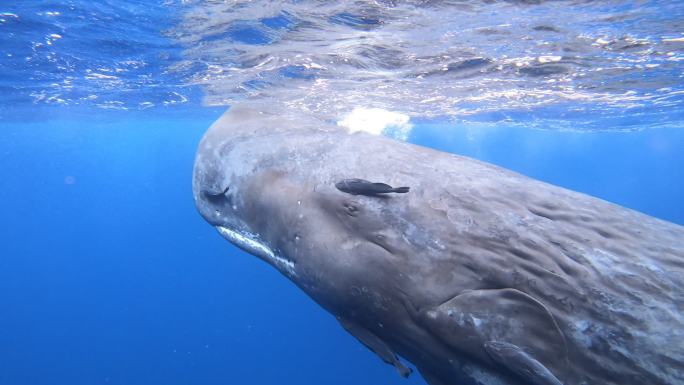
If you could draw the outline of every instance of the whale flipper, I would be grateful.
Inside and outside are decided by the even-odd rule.
[[[376,196],[380,194],[395,193],[406,193],[409,191],[409,187],[399,187],[395,188],[385,183],[376,183],[361,179],[354,178],[352,179],[345,179],[336,183],[335,186],[340,191],[354,195]]]
[[[489,341],[484,344],[485,350],[494,361],[508,369],[533,385],[563,385],[544,365],[517,346],[509,343],[496,341]]]
[[[344,329],[351,334],[364,345],[378,356],[385,362],[394,366],[402,377],[407,378],[412,373],[412,369],[409,368],[402,364],[396,355],[387,344],[371,332],[355,323],[345,319],[338,317],[338,320]]]
[[[467,291],[452,298],[434,308],[423,311],[422,320],[427,330],[445,342],[453,349],[483,362],[493,362],[514,371],[515,362],[526,362],[530,368],[534,366],[528,361],[524,361],[522,355],[512,352],[500,355],[501,360],[495,360],[485,346],[490,343],[490,349],[495,349],[498,345],[494,341],[503,341],[519,349],[530,357],[535,357],[540,366],[561,379],[565,378],[568,371],[567,348],[564,337],[551,313],[543,304],[527,294],[515,289],[478,290]],[[540,385],[555,384],[552,382],[536,382]]]

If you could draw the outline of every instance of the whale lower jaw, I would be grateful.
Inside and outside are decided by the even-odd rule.
[[[289,259],[279,256],[270,248],[260,241],[256,235],[247,233],[242,233],[226,227],[220,226],[215,226],[218,232],[226,239],[233,244],[246,252],[256,256],[280,269],[291,276],[295,276],[295,263]]]

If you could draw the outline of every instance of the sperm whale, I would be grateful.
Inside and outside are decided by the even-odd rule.
[[[351,135],[338,127],[314,121],[287,119],[270,112],[234,106],[207,131],[199,146],[194,166],[193,191],[198,212],[226,239],[276,268],[339,320],[341,326],[405,377],[412,372],[402,360],[412,363],[430,385],[482,384],[493,385],[619,385],[684,385],[684,228],[584,194],[538,181],[480,161],[360,132]]]

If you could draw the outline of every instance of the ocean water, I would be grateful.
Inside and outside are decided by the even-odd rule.
[[[458,1],[358,2],[288,1],[70,1],[0,3],[0,360],[0,385],[299,384],[424,384],[417,372],[405,381],[347,333],[331,317],[272,267],[226,243],[195,211],[190,181],[195,149],[206,128],[231,105],[249,103],[293,117],[304,114],[362,129],[381,131],[402,140],[484,160],[551,183],[585,193],[679,224],[684,224],[684,5],[675,1],[526,2]]]

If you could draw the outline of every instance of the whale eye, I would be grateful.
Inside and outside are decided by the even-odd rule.
[[[215,205],[220,205],[226,201],[230,202],[230,196],[227,194],[230,188],[226,187],[222,192],[214,192],[207,190],[202,190],[202,194],[206,200]]]
[[[347,215],[352,217],[356,217],[358,214],[360,210],[359,205],[354,202],[344,202],[343,204],[344,210]]]

